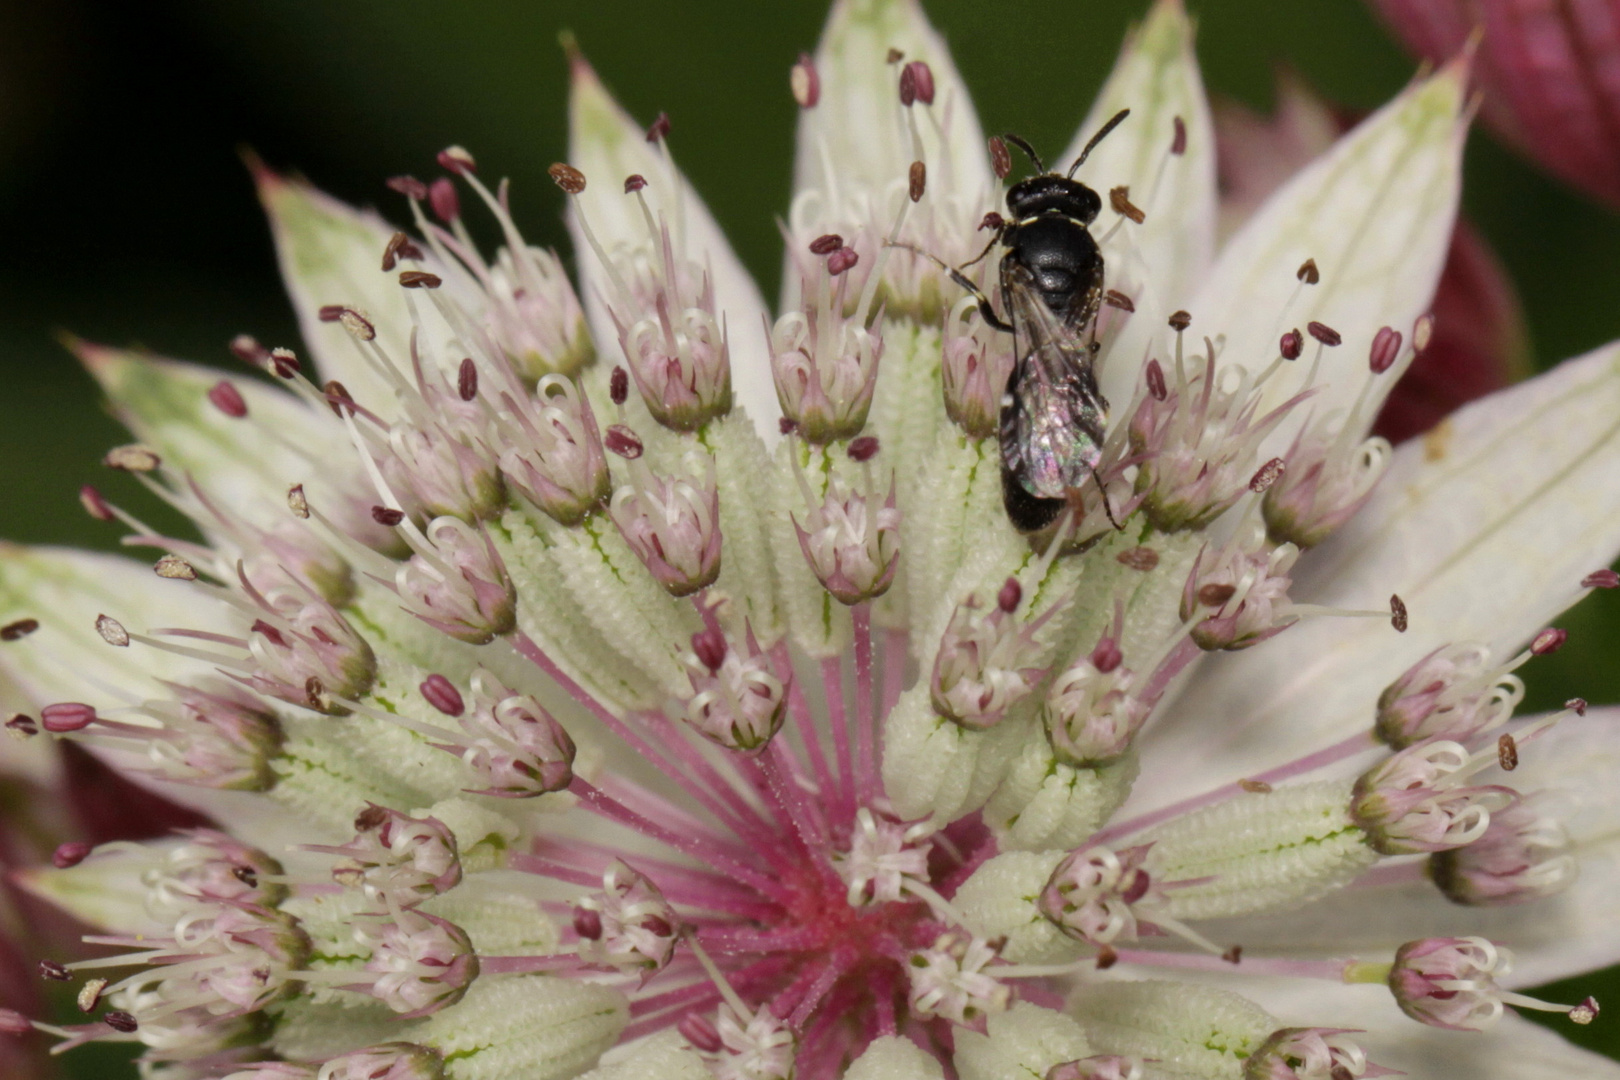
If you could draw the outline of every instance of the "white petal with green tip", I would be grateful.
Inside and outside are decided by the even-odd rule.
[[[1214,258],[1217,208],[1214,129],[1193,48],[1194,27],[1180,0],[1158,0],[1144,23],[1132,31],[1112,72],[1073,141],[1052,166],[1065,172],[1100,128],[1121,109],[1131,109],[1130,117],[1098,145],[1076,178],[1097,189],[1105,207],[1091,231],[1100,239],[1113,236],[1103,247],[1109,286],[1133,298],[1135,314],[1105,310],[1106,319],[1124,324],[1099,358],[1099,377],[1104,396],[1120,410],[1131,400],[1149,345],[1159,338],[1169,314],[1190,304],[1193,291],[1202,284]],[[1141,225],[1124,220],[1108,206],[1108,192],[1119,186],[1129,187],[1131,201],[1146,214]],[[1184,153],[1171,154],[1179,120],[1185,132]]]
[[[1370,373],[1369,350],[1377,331],[1386,324],[1410,337],[1414,320],[1428,310],[1448,250],[1459,195],[1461,156],[1467,125],[1466,66],[1456,62],[1413,86],[1366,120],[1279,189],[1226,245],[1189,308],[1193,341],[1205,335],[1226,337],[1220,361],[1258,372],[1278,357],[1281,334],[1317,320],[1341,334],[1342,345],[1323,349],[1317,385],[1325,387],[1304,407],[1320,418],[1334,410],[1349,409],[1369,380],[1374,380],[1363,421],[1367,425],[1404,364],[1378,377]],[[1276,405],[1300,390],[1319,347],[1307,336],[1302,358],[1266,385],[1266,402]],[[1321,274],[1318,285],[1304,284],[1295,276],[1308,258],[1314,260]],[[1285,449],[1289,424],[1270,444]]]
[[[325,305],[346,305],[359,309],[377,329],[377,342],[397,364],[410,362],[409,335],[413,323],[402,290],[395,276],[380,269],[384,250],[395,228],[374,212],[356,209],[298,179],[282,177],[260,166],[255,172],[260,198],[269,217],[282,271],[314,368],[305,363],[305,373],[319,384],[335,379],[343,384],[354,400],[388,419],[397,413],[393,388],[363,356],[358,344],[339,322],[321,322],[318,311]]]
[[[604,305],[604,292],[610,288],[607,271],[585,237],[580,221],[581,213],[609,255],[650,245],[651,241],[638,197],[623,192],[625,179],[634,174],[648,180],[641,192],[656,220],[667,223],[675,250],[708,270],[729,345],[733,398],[747,413],[767,445],[779,439],[778,420],[780,412],[771,375],[765,324],[767,309],[757,286],[736,256],[701,198],[675,166],[664,143],[648,144],[643,131],[614,99],[582,56],[572,57],[569,162],[584,173],[588,184],[567,216],[580,267],[581,295],[597,346],[608,367],[622,355],[616,331]]]

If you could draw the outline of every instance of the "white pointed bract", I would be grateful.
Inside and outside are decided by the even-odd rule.
[[[1614,347],[1471,407],[1416,449],[1367,437],[1378,407],[1418,348],[1457,199],[1466,61],[1426,76],[1295,177],[1217,254],[1212,130],[1179,0],[1157,0],[1058,169],[1119,109],[1132,111],[1077,176],[1112,197],[1092,227],[1107,264],[1096,364],[1115,416],[1096,477],[1034,548],[1003,512],[996,423],[1015,344],[929,256],[959,264],[1001,304],[992,249],[1012,162],[1002,141],[986,146],[960,76],[914,0],[836,0],[822,44],[791,67],[800,130],[783,302],[774,319],[670,154],[671,120],[636,126],[571,44],[573,138],[551,175],[566,194],[582,280],[522,239],[506,194],[462,147],[446,149],[431,183],[398,176],[414,235],[255,166],[309,352],[232,343],[274,386],[76,342],[136,440],[106,460],[195,521],[201,540],[165,536],[87,486],[84,507],[157,553],[143,561],[0,547],[0,670],[25,703],[4,725],[18,739],[74,739],[221,823],[147,846],[69,844],[18,881],[90,923],[119,955],[43,969],[78,986],[85,1023],[42,1027],[64,1042],[137,1041],[150,1075],[266,1080],[939,1080],[1338,1079],[1382,1075],[1386,1031],[1347,1032],[1365,982],[1416,1020],[1397,1046],[1494,1023],[1507,1005],[1595,1018],[1596,1003],[1556,1008],[1505,989],[1506,951],[1465,929],[1483,915],[1545,977],[1611,961],[1620,945],[1612,929],[1614,717],[1574,699],[1559,718],[1515,720],[1525,669],[1564,640],[1546,621],[1589,590],[1620,581],[1603,567],[1620,551],[1620,360]],[[466,192],[499,224],[502,247],[480,252],[460,206]],[[1278,997],[1277,984],[1313,987],[1274,1016],[1242,995]]]

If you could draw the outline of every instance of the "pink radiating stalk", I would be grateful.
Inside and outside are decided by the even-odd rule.
[[[723,820],[728,820],[725,812],[702,786],[696,783],[645,739],[631,729],[578,683],[569,676],[546,654],[542,648],[521,630],[513,634],[511,639],[517,651],[555,681],[577,702],[583,706],[603,724],[704,806]],[[720,785],[717,790],[729,790],[729,785]],[[675,745],[686,745],[682,739]]]
[[[1437,63],[1459,53],[1476,31],[1482,32],[1475,67],[1475,81],[1484,94],[1483,115],[1493,129],[1550,171],[1606,204],[1620,209],[1620,3],[1615,0],[1371,0],[1412,51]]]
[[[783,901],[792,900],[792,893],[766,874],[735,860],[723,849],[707,840],[683,836],[659,825],[630,809],[586,781],[576,777],[569,790],[579,797],[581,806],[657,840],[674,849],[730,874],[764,894]]]
[[[852,607],[855,655],[857,728],[858,744],[857,799],[860,805],[869,805],[881,792],[878,757],[876,721],[874,714],[873,642],[872,638],[870,603],[863,602]]]
[[[798,679],[790,677],[794,671],[786,640],[773,647],[771,653],[777,676],[787,684],[789,709],[798,727],[802,742],[818,787],[823,794],[829,795],[833,792],[835,785],[821,742],[813,714]]]
[[[821,669],[835,752],[838,763],[838,789],[842,810],[841,817],[852,817],[855,809],[854,778],[854,761],[849,728],[847,708],[844,700],[841,659],[836,657],[821,660]]]

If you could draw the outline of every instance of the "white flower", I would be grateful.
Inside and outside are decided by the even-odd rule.
[[[114,963],[135,973],[82,984],[86,1023],[46,1029],[67,1042],[138,1041],[152,1075],[346,1079],[839,1080],[1176,1077],[1323,1080],[1401,1070],[1442,1077],[1620,1076],[1509,1010],[1550,1006],[1590,1022],[1596,1005],[1546,1006],[1517,989],[1620,959],[1617,713],[1575,702],[1559,717],[1514,719],[1523,668],[1563,640],[1546,623],[1610,575],[1620,538],[1620,347],[1611,346],[1458,412],[1432,440],[1391,450],[1366,431],[1418,344],[1455,215],[1467,101],[1463,61],[1420,79],[1276,192],[1217,254],[1212,130],[1181,4],[1157,0],[1058,167],[1122,108],[1131,110],[1075,177],[1108,197],[1094,223],[1111,297],[1096,327],[1098,389],[1112,406],[1101,468],[1045,536],[1020,536],[1005,513],[994,417],[1014,345],[927,255],[962,264],[997,235],[1010,159],[985,143],[955,66],[913,0],[836,0],[821,46],[791,69],[801,122],[783,304],[771,314],[670,154],[668,123],[635,126],[575,54],[569,159],[550,170],[567,195],[581,281],[529,245],[467,150],[448,148],[432,183],[402,177],[416,238],[291,180],[260,174],[309,356],[237,342],[278,387],[95,346],[84,357],[140,443],[110,456],[194,517],[203,541],[162,537],[90,491],[85,505],[164,552],[156,568],[77,552],[0,548],[0,674],[32,703],[5,724],[18,737],[75,739],[222,824],[176,843],[69,851],[20,880],[93,925],[123,956],[45,969],[53,979]],[[457,190],[497,217],[505,246],[485,255],[470,245]],[[1006,317],[993,251],[966,272]]]

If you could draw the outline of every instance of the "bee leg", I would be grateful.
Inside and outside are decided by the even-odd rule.
[[[1107,490],[1100,476],[1094,467],[1089,467],[1092,477],[1098,488],[1101,501],[1107,517],[1116,531],[1124,531],[1124,526],[1115,518]]]
[[[963,270],[983,260],[1002,238],[1002,228],[997,227],[989,241],[979,255],[965,263],[958,268]]]
[[[885,246],[905,249],[930,260],[947,273],[954,282],[977,299],[979,311],[987,324],[1001,331],[1010,333],[1014,332],[1013,326],[1001,318],[995,311],[988,296],[969,279],[958,270],[932,254],[907,243],[889,241]]]

